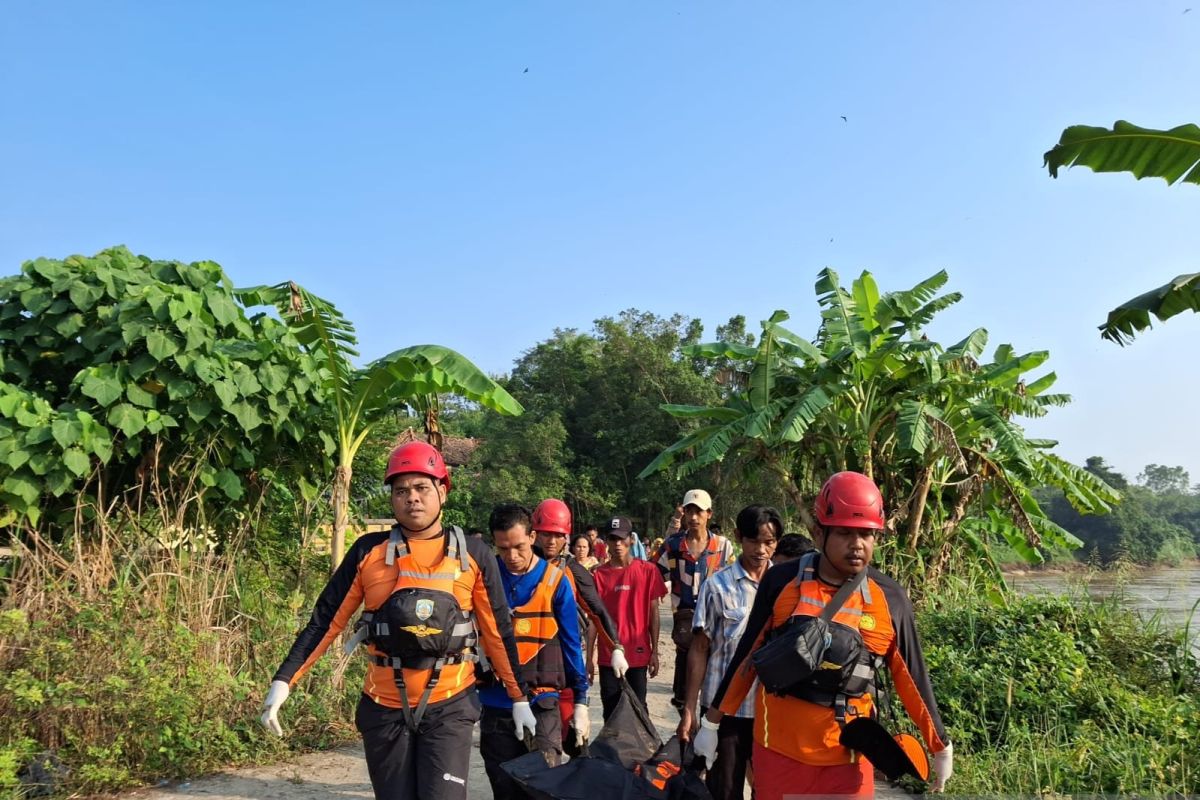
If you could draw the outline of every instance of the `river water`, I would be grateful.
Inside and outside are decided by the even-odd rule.
[[[1146,616],[1160,614],[1163,622],[1180,627],[1190,624],[1194,649],[1200,652],[1200,610],[1191,616],[1200,599],[1200,563],[1182,567],[1158,569],[1121,576],[1109,573],[1082,574],[1044,573],[1037,572],[1008,576],[1009,584],[1020,593],[1067,593],[1084,586],[1091,596],[1098,598],[1119,594],[1127,606]]]

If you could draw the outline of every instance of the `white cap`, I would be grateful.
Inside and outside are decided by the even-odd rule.
[[[681,506],[694,505],[705,511],[712,510],[712,499],[707,491],[700,489],[692,489],[685,493]]]

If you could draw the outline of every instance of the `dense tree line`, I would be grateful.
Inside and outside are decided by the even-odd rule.
[[[732,390],[726,365],[688,357],[683,349],[700,341],[703,330],[701,322],[678,314],[667,317],[632,309],[597,320],[589,331],[558,330],[523,354],[500,384],[527,409],[521,417],[504,417],[479,411],[467,404],[450,404],[441,409],[445,434],[470,437],[481,442],[467,464],[456,469],[447,515],[458,524],[482,527],[493,504],[511,499],[531,505],[547,497],[563,498],[572,508],[578,523],[598,522],[618,513],[633,519],[638,529],[651,537],[660,534],[683,491],[694,483],[711,489],[718,500],[717,518],[729,525],[739,508],[753,500],[785,505],[787,496],[778,477],[710,467],[682,482],[664,473],[640,480],[637,474],[682,433],[683,425],[660,409],[661,404],[714,404]],[[419,420],[401,415],[380,428],[381,433],[365,444],[355,471],[355,493],[365,516],[389,516],[386,497],[378,490],[377,477],[395,437],[409,427],[420,430]],[[748,344],[754,341],[740,316],[716,329],[716,334]]]
[[[1142,564],[1174,563],[1195,557],[1200,547],[1200,487],[1192,486],[1187,472],[1183,467],[1149,464],[1132,482],[1109,466],[1103,457],[1094,456],[1087,459],[1086,469],[1121,491],[1123,499],[1110,513],[1103,515],[1081,515],[1070,506],[1060,492],[1047,493],[1046,504],[1051,518],[1081,540],[1084,545],[1076,551],[1077,558],[1098,560],[1102,565],[1124,560]]]

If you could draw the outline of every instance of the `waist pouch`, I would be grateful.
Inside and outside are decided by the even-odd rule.
[[[455,596],[442,591],[414,586],[395,591],[375,614],[375,619],[386,626],[386,634],[381,629],[374,638],[375,644],[387,654],[401,659],[405,665],[414,668],[423,668],[437,658],[447,655],[451,649],[455,627],[463,615]]]
[[[679,648],[685,650],[689,649],[693,636],[694,609],[679,609],[674,612],[673,619],[673,626],[671,636],[673,643]]]
[[[832,640],[829,624],[821,618],[807,617],[795,617],[774,633],[771,638],[751,654],[751,659],[760,682],[766,691],[779,695],[787,694],[794,685],[808,680],[819,670]]]

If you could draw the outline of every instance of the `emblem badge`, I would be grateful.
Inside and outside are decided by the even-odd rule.
[[[516,634],[521,635],[526,635],[531,631],[532,627],[531,621],[528,619],[520,619],[516,621],[515,630]]]
[[[876,627],[876,621],[873,615],[866,613],[864,613],[861,618],[859,627],[863,630],[874,630]]]
[[[428,620],[432,616],[434,609],[434,604],[432,600],[428,599],[418,599],[415,606],[415,614],[418,619],[422,621]]]

